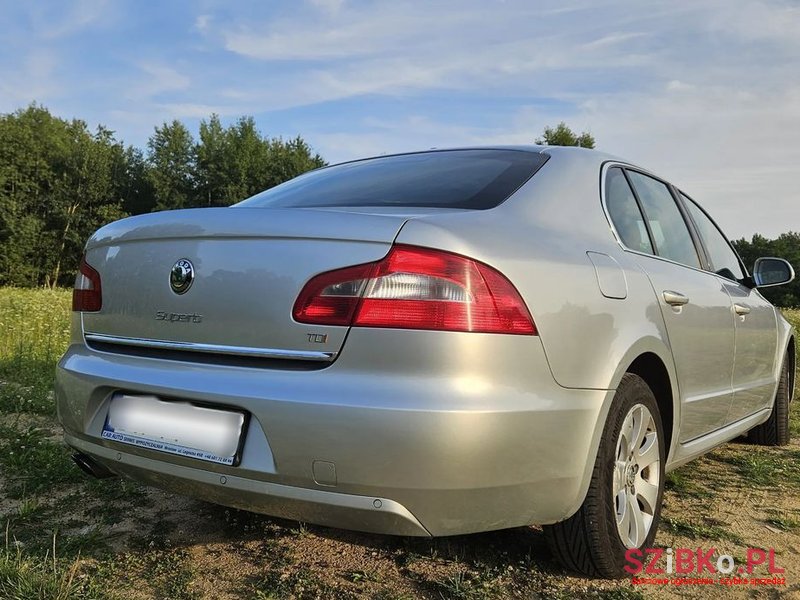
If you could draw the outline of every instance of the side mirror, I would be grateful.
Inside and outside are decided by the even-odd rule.
[[[756,287],[762,288],[782,285],[791,282],[795,276],[794,270],[790,263],[783,259],[771,257],[764,257],[756,260],[753,271],[753,281]]]

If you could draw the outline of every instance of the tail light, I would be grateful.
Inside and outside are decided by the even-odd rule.
[[[101,282],[99,273],[85,261],[85,257],[82,257],[80,264],[73,291],[72,306],[72,311],[89,312],[95,312],[100,310],[102,306],[102,299]]]
[[[323,273],[311,279],[303,288],[294,306],[293,315],[296,321],[310,324],[454,331],[538,335],[533,320],[523,300],[510,281],[492,267],[457,254],[432,249],[396,244],[383,260]]]

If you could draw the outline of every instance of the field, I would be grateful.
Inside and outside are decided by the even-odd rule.
[[[69,291],[0,289],[0,519],[5,537],[0,542],[0,599],[76,599],[359,598],[597,598],[620,599],[704,595],[725,598],[731,593],[725,588],[662,589],[634,587],[630,581],[592,581],[568,576],[553,563],[539,529],[530,528],[428,541],[343,532],[223,508],[144,487],[121,478],[93,481],[72,465],[57,426],[51,388],[55,363],[68,341]],[[796,594],[800,588],[800,441],[783,448],[758,448],[737,440],[669,475],[662,524],[656,544],[676,548],[716,548],[743,561],[747,547],[776,548],[776,563],[786,569],[783,593]],[[777,589],[748,589],[749,597],[776,597]],[[792,427],[796,441],[800,439],[800,410],[794,405]],[[800,310],[785,312],[800,329]]]

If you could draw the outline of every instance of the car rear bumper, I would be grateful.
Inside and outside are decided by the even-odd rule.
[[[554,382],[538,337],[395,331],[352,330],[346,350],[333,365],[321,370],[297,371],[212,365],[99,352],[81,343],[73,344],[58,365],[56,389],[59,417],[65,429],[67,443],[116,472],[153,485],[225,505],[318,524],[379,533],[425,536],[451,535],[563,520],[578,508],[585,494],[610,391],[564,389]],[[121,444],[100,437],[111,397],[117,390],[246,410],[251,415],[239,465],[232,467]],[[455,342],[461,354],[444,360]],[[393,352],[376,352],[370,348],[385,348],[388,339]]]
[[[224,475],[203,469],[169,463],[162,460],[126,453],[67,434],[65,438],[67,444],[83,453],[91,456],[118,474],[125,475],[144,483],[210,502],[289,519],[354,530],[412,536],[429,536],[430,534],[406,508],[390,499],[338,493],[329,491],[289,486],[232,475]]]

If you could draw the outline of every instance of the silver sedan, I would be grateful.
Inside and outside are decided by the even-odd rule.
[[[118,474],[220,504],[336,527],[407,536],[444,536],[542,523],[555,554],[568,568],[592,575],[615,576],[624,568],[626,550],[653,545],[666,472],[745,432],[758,444],[788,443],[788,408],[794,385],[795,333],[758,288],[788,282],[795,276],[788,262],[761,258],[750,273],[706,211],[682,190],[640,167],[585,149],[529,146],[440,150],[359,160],[310,172],[231,207],[163,212],[124,219],[100,229],[88,242],[74,291],[72,343],[57,367],[57,400],[60,419],[79,466],[96,477]]]

